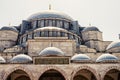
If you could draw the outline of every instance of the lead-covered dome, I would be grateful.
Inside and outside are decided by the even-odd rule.
[[[97,27],[93,26],[89,27],[87,27],[82,30],[82,31],[86,32],[84,31],[100,31]]]
[[[0,63],[5,63],[6,61],[4,58],[0,56]]]
[[[10,61],[12,63],[28,63],[32,62],[32,58],[29,56],[24,54],[20,54],[18,55],[13,57]]]
[[[53,47],[48,47],[46,48],[39,53],[40,56],[64,56],[64,52],[62,52],[59,48]]]
[[[84,54],[77,54],[75,55],[71,58],[72,63],[73,62],[83,62],[90,61],[92,59],[90,57]]]
[[[106,47],[107,52],[120,52],[120,41],[116,41],[111,43],[110,43],[107,48]]]
[[[72,21],[73,19],[69,16],[68,15],[61,12],[50,10],[49,11],[45,11],[34,14],[29,17],[28,20],[34,20],[46,18],[53,18],[64,19]]]
[[[5,26],[0,29],[1,30],[9,30],[17,32],[19,31],[14,27],[9,27]]]
[[[117,61],[119,59],[117,57],[111,54],[103,54],[97,58],[96,62],[108,62],[113,61]]]

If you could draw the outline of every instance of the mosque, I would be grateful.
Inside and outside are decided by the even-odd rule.
[[[95,26],[88,26],[84,27],[80,25],[78,21],[75,20],[66,14],[58,11],[49,10],[47,11],[43,11],[32,15],[21,23],[19,26],[5,26],[0,29],[0,80],[120,80],[120,41],[115,42],[111,41],[104,41],[103,39],[102,32]]]

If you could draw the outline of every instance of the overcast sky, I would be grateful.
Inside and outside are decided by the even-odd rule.
[[[9,24],[9,22],[12,26],[21,24],[22,20],[24,20],[26,19],[32,14],[46,10],[48,10],[48,7],[50,3],[52,6],[52,10],[61,11],[67,14],[73,18],[74,20],[78,20],[80,25],[83,26],[87,26],[90,24],[99,28],[103,33],[103,39],[106,40],[113,41],[118,40],[118,35],[120,32],[120,0],[0,0],[0,27],[4,26],[8,26]]]

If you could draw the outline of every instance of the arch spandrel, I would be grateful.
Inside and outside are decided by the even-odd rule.
[[[88,66],[82,66],[78,67],[72,70],[74,71],[71,73],[71,80],[73,80],[73,79],[77,72],[81,71],[82,70],[87,70],[91,72],[95,77],[97,80],[101,80],[99,75],[96,70]]]
[[[69,80],[69,78],[66,72],[62,69],[58,67],[54,66],[45,66],[47,67],[43,67],[45,68],[41,70],[38,76],[38,80],[39,80],[39,79],[42,75],[43,74],[47,71],[50,70],[55,70],[59,72],[65,79],[65,80]]]
[[[108,66],[110,67],[106,67],[104,70],[103,74],[101,76],[101,80],[104,80],[104,78],[108,71],[109,72],[111,70],[115,70],[113,69],[120,71],[120,67],[118,66]]]
[[[34,77],[31,70],[27,68],[22,66],[17,66],[19,67],[10,68],[4,71],[5,72],[3,76],[3,80],[7,80],[8,76],[13,72],[17,70],[19,70],[24,71],[27,75],[28,73],[28,77],[29,76],[31,80],[34,80]]]

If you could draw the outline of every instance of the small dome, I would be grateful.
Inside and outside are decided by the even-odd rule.
[[[111,61],[115,61],[119,59],[115,56],[110,54],[103,54],[97,58],[96,62],[102,62]]]
[[[9,30],[17,32],[19,31],[14,27],[8,27],[4,26],[6,27],[2,27],[0,30]]]
[[[0,63],[5,63],[6,62],[4,58],[0,56]]]
[[[115,41],[117,42],[112,42],[111,45],[110,43],[106,49],[107,50],[118,47],[120,47],[120,41]]]
[[[82,30],[82,31],[86,32],[84,31],[98,31],[100,30],[96,27],[92,26],[91,27],[87,27]]]
[[[59,49],[55,47],[48,47],[46,48],[39,53],[40,56],[64,56],[64,53]]]
[[[29,56],[24,54],[20,54],[18,55],[13,57],[10,61],[12,63],[28,63],[32,62],[32,58]]]
[[[91,60],[90,57],[84,54],[77,54],[75,55],[71,58],[72,63],[73,62],[79,62],[90,61]]]
[[[39,19],[48,18],[55,18],[66,19],[72,21],[73,19],[69,16],[61,12],[49,10],[49,11],[40,12],[32,15],[27,19],[30,20]]]
[[[33,30],[36,31],[62,31],[67,32],[67,30],[61,28],[49,26],[41,28],[40,28]]]

